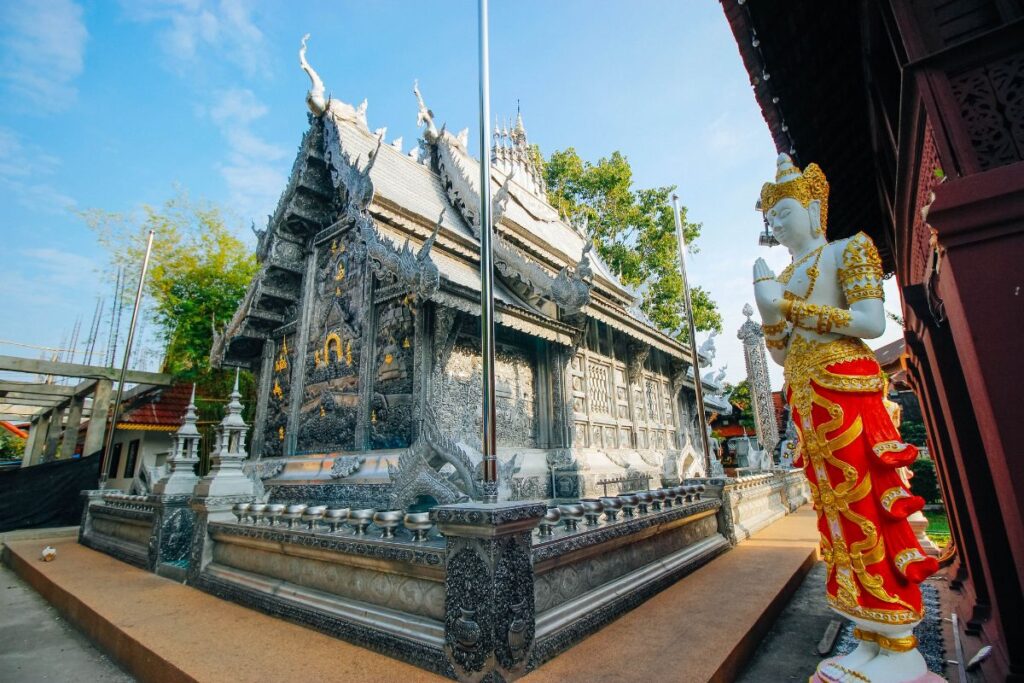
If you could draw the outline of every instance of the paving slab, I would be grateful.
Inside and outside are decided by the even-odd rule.
[[[105,652],[141,681],[161,681],[317,680],[368,683],[399,681],[414,683],[447,680],[417,668],[301,626],[234,604],[130,566],[77,544],[73,538],[45,540],[57,549],[57,560],[45,564],[38,559],[43,540],[9,540],[3,560]],[[774,523],[523,678],[528,683],[587,681],[665,680],[679,683],[734,680],[814,563],[818,538],[812,510],[808,506]]]

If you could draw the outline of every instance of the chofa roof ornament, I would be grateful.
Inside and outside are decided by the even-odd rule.
[[[309,77],[311,81],[311,85],[306,97],[306,103],[312,113],[317,116],[321,115],[326,111],[328,103],[324,96],[325,90],[323,82],[318,74],[310,65],[306,59],[307,42],[310,36],[309,32],[302,37],[299,53],[299,61],[301,67]]]
[[[310,65],[306,59],[307,42],[311,34],[307,33],[303,36],[299,53],[300,66],[310,78],[311,85],[306,97],[306,103],[312,113],[316,116],[321,116],[329,109],[338,118],[360,123],[364,129],[369,131],[366,115],[368,104],[366,99],[357,107],[353,107],[345,102],[324,96],[325,90],[323,82],[318,74]]]

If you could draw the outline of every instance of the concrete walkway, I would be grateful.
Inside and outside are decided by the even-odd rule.
[[[60,681],[72,683],[129,683],[136,680],[124,672],[73,626],[60,616],[55,608],[46,602],[42,597],[5,567],[0,566],[0,662],[0,681],[31,683],[39,681]]]
[[[3,559],[40,594],[140,681],[312,680],[362,682],[445,680],[412,666],[288,622],[282,621],[131,567],[68,540],[48,541],[58,549],[58,559],[48,564],[37,560],[41,541],[10,541]],[[527,682],[660,680],[678,682],[733,681],[813,564],[818,540],[812,510],[805,508],[773,524],[525,677]],[[50,680],[69,680],[55,672]]]

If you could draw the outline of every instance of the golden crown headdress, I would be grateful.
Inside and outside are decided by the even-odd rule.
[[[801,174],[800,169],[794,165],[791,158],[786,154],[780,154],[777,159],[776,183],[766,182],[762,187],[758,209],[765,213],[779,201],[787,197],[796,199],[806,208],[811,201],[818,200],[821,207],[820,211],[821,231],[827,228],[827,218],[829,187],[825,174],[817,164],[811,162]]]

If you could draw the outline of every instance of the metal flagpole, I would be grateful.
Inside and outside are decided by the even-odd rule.
[[[691,296],[686,273],[685,252],[686,246],[678,203],[678,195],[672,194],[673,211],[679,252],[679,264],[683,287],[687,321],[688,325],[692,367],[694,371],[694,382],[702,444],[704,449],[705,471],[705,476],[711,476],[711,454],[706,415],[704,406],[703,393],[696,339],[696,332],[691,300]]]
[[[482,368],[483,382],[482,393],[483,469],[484,503],[497,503],[496,409],[495,404],[495,368],[493,271],[490,161],[489,147],[490,135],[488,16],[488,0],[479,0],[480,51],[480,184],[481,310]]]
[[[120,376],[114,402],[111,423],[106,435],[105,446],[101,456],[99,488],[104,489],[108,478],[107,467],[114,434],[119,417],[124,383],[131,352],[144,284],[152,249],[155,230],[151,229],[148,235],[147,246],[141,269],[130,325],[126,342]]]

